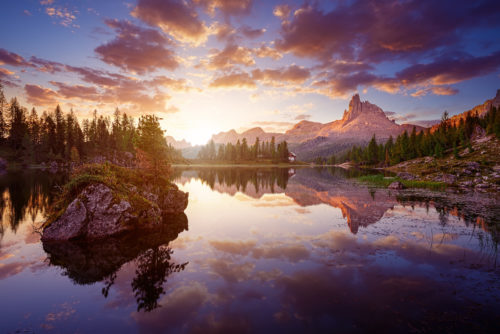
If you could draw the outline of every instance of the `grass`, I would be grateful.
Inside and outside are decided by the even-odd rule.
[[[423,188],[435,190],[443,190],[447,187],[445,183],[432,181],[414,180],[404,180],[400,178],[396,177],[385,177],[379,173],[375,175],[369,175],[361,176],[357,178],[360,182],[366,183],[381,187],[387,187],[393,182],[400,181],[406,188]]]

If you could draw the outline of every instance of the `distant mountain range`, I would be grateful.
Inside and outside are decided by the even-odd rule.
[[[274,136],[277,143],[286,140],[289,144],[291,149],[297,154],[298,158],[304,160],[311,159],[319,155],[325,156],[340,152],[356,144],[362,145],[368,142],[375,133],[378,140],[387,140],[391,135],[395,137],[406,130],[410,132],[415,125],[417,131],[425,129],[419,125],[405,124],[400,125],[390,120],[381,108],[367,101],[361,101],[357,93],[352,98],[349,104],[349,108],[345,110],[342,119],[327,123],[312,122],[304,120],[296,124],[289,130],[284,133],[269,133],[258,127],[239,133],[234,130],[219,133],[212,136],[212,140],[217,144],[233,143],[244,138],[252,145],[257,137],[262,141],[269,141]]]
[[[329,156],[333,154],[339,154],[349,149],[354,145],[366,145],[374,134],[378,141],[385,141],[391,136],[396,137],[405,131],[411,132],[414,126],[417,132],[427,128],[419,125],[409,124],[397,124],[394,120],[390,120],[386,113],[378,106],[367,101],[361,101],[359,95],[355,94],[350,100],[348,109],[344,111],[342,119],[326,123],[313,122],[305,120],[299,122],[284,133],[265,132],[261,127],[256,127],[240,133],[233,130],[212,135],[212,139],[217,145],[237,142],[245,137],[249,145],[253,144],[258,137],[260,141],[270,141],[274,136],[276,143],[286,140],[290,148],[300,160],[311,160],[318,156]],[[459,122],[460,118],[465,118],[468,113],[477,113],[481,116],[488,111],[491,105],[500,106],[500,89],[496,97],[470,110],[450,118],[450,122]],[[185,158],[195,158],[201,146],[192,146],[185,141],[178,142],[171,137],[167,141],[172,143],[174,147],[181,149]],[[438,127],[430,123],[431,129]]]

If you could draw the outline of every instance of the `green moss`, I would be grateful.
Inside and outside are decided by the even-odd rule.
[[[357,178],[360,182],[366,183],[381,187],[387,187],[393,182],[400,181],[406,188],[425,188],[435,190],[443,190],[447,187],[445,183],[432,181],[410,180],[404,180],[398,177],[385,177],[380,174],[376,175],[369,175],[361,176]]]

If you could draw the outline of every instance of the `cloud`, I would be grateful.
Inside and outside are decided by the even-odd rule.
[[[209,56],[210,58],[208,65],[208,68],[213,69],[218,69],[231,68],[237,64],[246,66],[250,66],[255,65],[251,50],[245,47],[230,44],[225,47],[222,51],[217,50],[213,50],[213,53]]]
[[[402,2],[382,1],[353,1],[341,2],[328,11],[321,9],[316,2],[307,2],[290,16],[291,9],[287,6],[275,6],[274,14],[282,19],[280,35],[275,41],[275,47],[280,52],[321,61],[317,68],[324,69],[311,88],[302,90],[306,92],[313,92],[316,86],[316,92],[332,97],[344,97],[361,87],[371,87],[391,93],[413,90],[412,96],[420,96],[430,93],[438,95],[454,95],[458,91],[451,87],[437,87],[456,83],[496,71],[500,67],[499,52],[472,56],[463,53],[463,37],[468,30],[500,26],[500,3],[491,1],[448,1],[434,2],[406,1]],[[393,76],[385,76],[375,72],[374,65],[389,61],[399,61],[403,69]],[[425,63],[418,63],[418,59],[425,59]]]
[[[281,4],[283,5],[278,5],[274,8],[273,13],[275,16],[283,20],[289,19],[288,18],[291,12],[291,9],[289,5],[287,4]]]
[[[256,88],[256,82],[259,82],[265,85],[276,87],[284,87],[303,84],[310,76],[311,74],[309,70],[292,64],[292,66],[275,69],[264,69],[266,70],[254,69],[250,75],[244,72],[236,72],[228,74],[225,74],[216,78],[210,83],[210,87],[217,88],[217,87],[232,88]]]
[[[4,68],[0,68],[0,83],[5,86],[9,86],[12,87],[18,86],[16,82],[17,80],[18,82],[17,78],[14,77],[15,72],[8,70]]]
[[[67,99],[78,98],[84,100],[98,101],[100,97],[100,93],[95,86],[71,85],[66,84],[61,82],[50,81],[50,83],[58,88],[57,95]]]
[[[250,13],[253,4],[253,0],[194,0],[194,3],[199,5],[203,7],[208,14],[214,16],[216,10],[220,10],[223,14],[227,16],[234,15],[246,15]]]
[[[30,66],[32,65],[28,62],[21,56],[15,53],[11,52],[8,51],[2,48],[0,48],[0,65],[21,66]]]
[[[140,74],[147,72],[152,72],[161,69],[174,70],[179,66],[179,62],[175,54],[172,50],[167,48],[172,42],[155,29],[144,29],[137,26],[128,21],[111,20],[109,19],[105,21],[108,26],[116,31],[117,35],[113,40],[96,48],[95,51],[100,57],[102,61],[126,70]]]
[[[32,104],[38,106],[53,106],[57,104],[59,96],[56,92],[49,88],[45,88],[37,85],[26,84],[24,88],[27,96],[27,101]]]
[[[246,37],[252,39],[254,39],[263,35],[266,31],[267,30],[263,28],[261,29],[254,29],[248,26],[244,25],[245,26],[240,27],[239,31]]]
[[[290,65],[292,66],[276,69],[267,69],[263,70],[257,69],[252,72],[252,77],[256,80],[260,81],[264,84],[274,86],[282,86],[290,84],[302,84],[309,78],[311,74],[309,70],[299,66],[295,65]]]
[[[265,45],[266,44],[262,44],[261,46],[253,50],[254,53],[257,57],[262,58],[271,58],[275,60],[280,60],[283,56],[280,52],[275,49]]]
[[[248,73],[239,72],[229,74],[220,76],[214,79],[209,85],[209,87],[216,88],[235,88],[254,89],[257,87],[255,82]]]
[[[313,115],[305,114],[301,114],[303,115],[298,115],[293,119],[298,120],[307,120],[311,118],[312,116]]]
[[[132,317],[137,323],[141,332],[148,333],[158,333],[172,330],[174,328],[182,326],[195,318],[197,312],[203,305],[209,301],[210,296],[206,286],[198,282],[189,282],[189,284],[183,285],[169,292],[168,296],[164,296],[160,301],[161,307],[153,312],[136,312],[132,313]]]
[[[367,2],[363,1],[341,2],[329,12],[322,11],[318,6],[306,4],[296,11],[290,21],[283,21],[281,28],[281,37],[276,42],[278,49],[285,52],[291,52],[302,57],[312,57],[325,60],[337,57],[341,59],[376,62],[399,59],[403,55],[421,54],[439,47],[457,45],[460,39],[459,32],[466,28],[484,26],[498,26],[500,4],[490,1],[472,2],[464,1],[443,1],[430,3],[417,1],[394,2],[390,1]]]
[[[57,19],[60,25],[67,27],[79,28],[79,25],[73,23],[77,18],[76,16],[78,13],[77,9],[72,11],[66,8],[59,6],[52,6],[54,1],[41,1],[40,4],[47,6],[45,9],[45,13],[52,18]]]
[[[198,45],[206,41],[209,31],[192,6],[189,6],[187,2],[171,0],[139,0],[136,7],[132,11],[132,15],[152,26],[161,28],[165,33],[169,34],[179,41],[188,43]]]

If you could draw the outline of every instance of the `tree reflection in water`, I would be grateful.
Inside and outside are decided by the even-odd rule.
[[[163,286],[167,279],[172,273],[183,271],[188,263],[178,264],[170,263],[173,251],[170,247],[160,246],[146,250],[136,260],[137,266],[136,271],[136,275],[132,282],[132,286],[137,302],[137,310],[140,311],[141,309],[148,312],[158,307],[158,301],[161,295],[165,293]]]
[[[47,242],[43,244],[44,249],[48,255],[49,263],[64,269],[64,274],[77,284],[92,284],[96,282],[103,282],[102,294],[106,299],[109,295],[110,289],[114,285],[118,270],[125,264],[134,261],[136,265],[135,276],[132,281],[131,286],[137,301],[137,309],[148,312],[158,307],[158,299],[165,293],[164,286],[168,277],[173,273],[183,271],[189,262],[179,264],[173,263],[171,257],[174,251],[167,245],[172,241],[183,231],[188,229],[188,220],[185,214],[169,215],[164,217],[163,226],[158,230],[143,232],[133,232],[123,235],[90,242],[77,241],[57,242]]]

